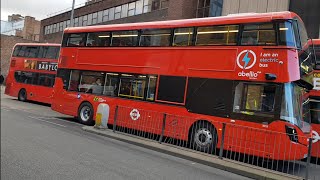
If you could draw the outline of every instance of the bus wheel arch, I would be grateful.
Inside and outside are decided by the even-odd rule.
[[[94,123],[93,117],[94,115],[94,111],[93,107],[91,103],[87,101],[83,101],[78,108],[77,119],[78,119],[80,123],[87,125],[93,125]]]
[[[188,139],[190,147],[195,150],[208,153],[213,153],[215,150],[217,146],[218,140],[218,135],[216,127],[209,121],[207,120],[199,120],[195,122],[194,122],[189,129]]]
[[[23,89],[20,89],[18,95],[18,99],[19,101],[23,101],[23,102],[27,101],[27,92],[25,88],[21,88]]]

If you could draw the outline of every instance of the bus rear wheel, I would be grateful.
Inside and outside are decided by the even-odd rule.
[[[94,123],[93,119],[93,115],[94,111],[92,105],[90,103],[86,102],[85,102],[81,104],[78,110],[78,116],[77,116],[80,123],[87,125],[93,125]]]
[[[216,149],[217,139],[217,132],[214,126],[210,123],[201,121],[194,125],[193,126],[191,130],[191,148],[195,150],[211,154],[212,153],[214,153],[215,147]]]
[[[21,101],[25,102],[27,99],[27,93],[25,89],[21,89],[19,92],[18,96],[18,100]]]

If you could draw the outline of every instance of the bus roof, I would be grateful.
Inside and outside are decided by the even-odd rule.
[[[292,19],[295,17],[300,17],[296,14],[288,11],[282,12],[258,13],[249,13],[233,15],[224,16],[216,17],[200,18],[188,19],[177,20],[157,21],[150,22],[130,23],[122,24],[100,25],[94,26],[78,27],[66,28],[63,33],[71,33],[92,32],[104,31],[119,30],[123,30],[146,29],[169,28],[177,27],[200,26],[198,25],[204,26],[208,25],[239,24],[245,23],[264,22],[269,22],[273,20],[280,19]]]
[[[50,43],[16,43],[15,46],[19,45],[22,46],[62,46],[60,44]]]

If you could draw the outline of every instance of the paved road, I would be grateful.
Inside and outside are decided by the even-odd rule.
[[[170,180],[179,179],[188,179],[192,180],[197,179],[247,179],[247,178],[182,159],[156,152],[129,144],[88,133],[81,130],[82,126],[66,116],[51,111],[50,107],[32,103],[23,103],[8,97],[2,94],[1,99],[1,179],[106,179],[135,179],[139,180],[148,179],[166,179]]]

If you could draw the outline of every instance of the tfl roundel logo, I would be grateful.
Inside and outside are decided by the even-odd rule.
[[[240,67],[242,69],[250,69],[255,65],[256,61],[256,54],[251,50],[242,50],[244,51],[240,52],[237,58],[237,63],[238,67]]]

